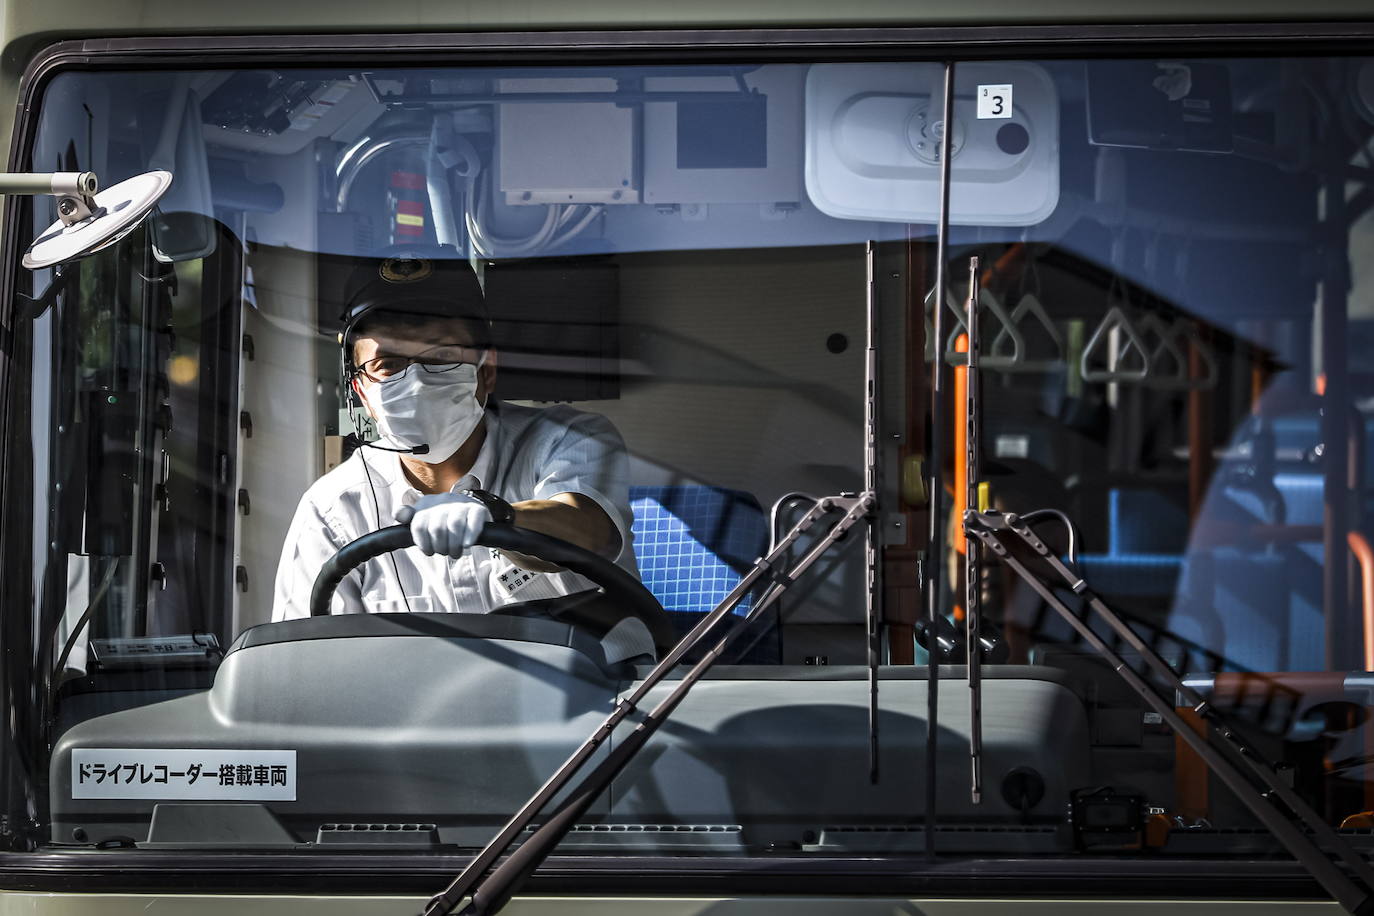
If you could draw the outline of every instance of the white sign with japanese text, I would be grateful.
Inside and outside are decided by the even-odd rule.
[[[101,749],[81,748],[72,750],[71,781],[73,799],[164,799],[294,801],[296,797],[296,750],[178,749]]]

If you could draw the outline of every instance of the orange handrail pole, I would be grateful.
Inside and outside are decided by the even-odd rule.
[[[968,421],[968,370],[966,364],[955,367],[953,371],[953,389],[955,426],[954,431],[954,462],[952,518],[962,520],[964,516],[967,488],[965,455],[967,451]],[[956,352],[968,353],[968,338],[966,334],[956,336],[954,347]],[[961,555],[966,552],[966,538],[956,537],[952,539],[955,550]],[[962,532],[962,521],[959,526]]]
[[[1347,541],[1359,564],[1361,572],[1361,584],[1364,660],[1366,671],[1374,671],[1374,547],[1361,532],[1351,530],[1347,534]]]
[[[1010,274],[1012,270],[1022,266],[1029,257],[1029,249],[1025,243],[1018,242],[1013,244],[981,275],[980,285],[984,287],[990,287],[996,284],[999,278]]]

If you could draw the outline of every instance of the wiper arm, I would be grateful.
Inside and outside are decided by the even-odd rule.
[[[865,612],[868,686],[869,690],[869,780],[875,786],[879,781],[879,698],[878,675],[882,649],[881,627],[882,565],[877,513],[868,513],[864,550],[866,571]],[[878,321],[875,279],[875,242],[871,240],[866,245],[866,336],[864,438],[865,491],[875,494],[879,488],[879,451],[877,445],[877,388],[879,383],[877,345]]]
[[[972,804],[982,804],[982,694],[980,665],[982,654],[980,634],[982,584],[981,543],[965,530],[965,614],[967,655],[966,666],[970,708],[970,799]],[[967,306],[967,340],[965,438],[966,509],[979,508],[980,474],[979,408],[981,401],[979,318],[979,257],[970,257],[969,262],[969,298]]]
[[[870,491],[857,495],[851,494],[821,498],[765,557],[758,559],[726,598],[676,644],[628,698],[622,699],[601,726],[579,747],[444,891],[430,899],[424,916],[448,914],[467,898],[461,916],[487,916],[500,910],[571,829],[725,651],[731,642],[767,609],[849,529],[864,520],[876,509],[876,494]],[[740,603],[754,587],[766,581],[772,582],[738,627],[733,627],[682,679],[676,688],[646,716],[625,741],[616,746],[569,794],[542,825],[493,871],[492,866],[588,761],[614,730],[709,632]],[[844,512],[825,535],[785,572],[775,566],[806,531],[831,511]]]
[[[1272,764],[1225,722],[1216,708],[1187,684],[1149,644],[1087,587],[1087,583],[1035,535],[1023,516],[978,511],[971,508],[965,512],[965,527],[1036,591],[1086,642],[1105,658],[1133,690],[1181,737],[1218,777],[1344,909],[1353,914],[1374,914],[1374,869],[1353,849],[1276,773]],[[1054,587],[1067,587],[1084,601],[1121,640],[1141,655],[1147,666],[1208,725],[1209,735],[1198,734],[1176,711],[1174,701],[1165,699],[1053,591]],[[1027,551],[1063,581],[1050,585],[1030,569],[1021,558]],[[1327,850],[1334,852],[1360,883],[1353,880],[1328,857]]]

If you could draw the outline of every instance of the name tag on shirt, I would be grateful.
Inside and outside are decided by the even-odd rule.
[[[504,557],[494,557],[500,562],[507,562],[506,566],[496,577],[497,583],[508,599],[512,598],[531,583],[543,578],[543,573],[524,569],[513,564],[509,564]]]

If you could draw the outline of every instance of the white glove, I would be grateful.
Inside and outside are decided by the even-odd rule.
[[[467,495],[449,493],[422,497],[414,505],[397,513],[398,521],[409,524],[415,545],[426,555],[442,554],[458,559],[473,544],[484,526],[493,519],[490,511],[483,503]]]

